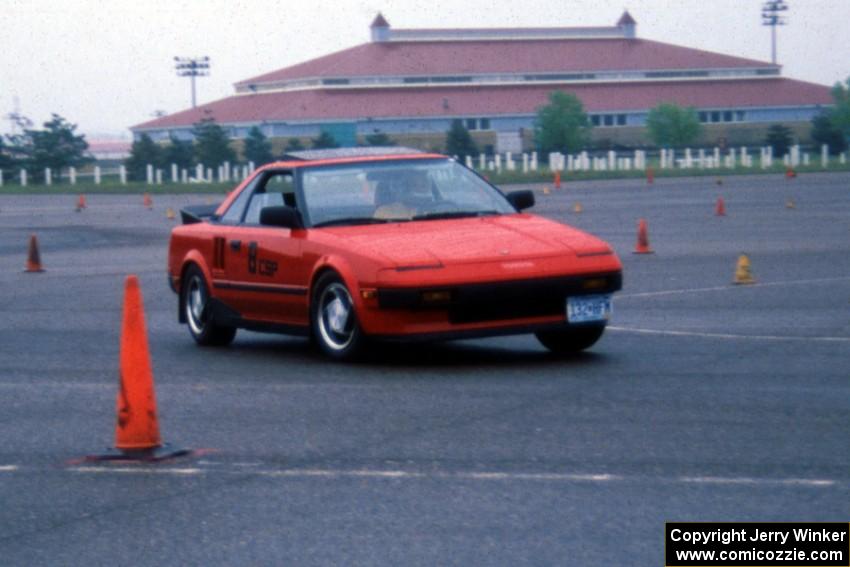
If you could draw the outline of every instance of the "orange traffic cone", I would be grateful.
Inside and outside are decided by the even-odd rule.
[[[733,283],[739,285],[754,284],[756,281],[752,274],[751,269],[750,260],[746,254],[741,254],[737,262]]]
[[[560,189],[561,187],[561,172],[557,169],[554,174],[554,185],[555,189]]]
[[[82,210],[87,208],[85,195],[81,194],[80,194],[78,198],[78,201],[75,209],[77,212],[81,212]]]
[[[725,208],[725,203],[722,197],[718,197],[716,204],[716,210],[715,212],[716,216],[725,216],[726,213]]]
[[[653,184],[654,180],[654,169],[651,167],[647,167],[646,172],[646,178],[647,184]]]
[[[583,211],[583,206],[578,202],[574,204],[573,209],[573,213],[577,214],[581,214]]]
[[[29,243],[28,256],[26,264],[25,272],[30,272],[35,273],[44,271],[40,259],[38,243],[36,235],[32,234]]]
[[[795,171],[792,167],[787,167],[786,170],[785,176],[788,180],[796,178],[797,175]]]
[[[125,293],[120,350],[120,388],[117,403],[116,449],[128,451],[149,450],[161,446],[151,365],[144,319],[143,302],[137,276],[128,276],[125,285]]]
[[[638,229],[637,242],[633,253],[638,254],[651,254],[655,252],[649,246],[648,236],[647,221],[644,219],[640,219],[638,225]]]
[[[153,202],[151,197],[149,193],[145,192],[143,196],[143,204],[146,208],[151,209],[153,208]]]
[[[143,300],[137,276],[131,275],[126,278],[124,304],[120,345],[120,386],[117,398],[117,418],[115,434],[116,453],[86,458],[90,460],[119,460],[156,461],[188,454],[187,450],[170,448],[162,443],[159,429],[151,363],[145,325]]]

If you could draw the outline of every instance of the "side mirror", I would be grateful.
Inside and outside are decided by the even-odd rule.
[[[260,224],[266,226],[273,226],[292,229],[296,229],[303,228],[303,222],[299,211],[293,207],[287,206],[268,206],[261,209],[260,214]]]
[[[519,211],[533,207],[535,203],[534,193],[530,190],[522,190],[508,193],[506,196],[507,200]]]

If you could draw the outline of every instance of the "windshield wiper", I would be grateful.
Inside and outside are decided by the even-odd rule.
[[[371,217],[345,217],[322,222],[312,225],[313,228],[350,225],[371,224],[384,224],[394,222],[402,222],[410,219],[379,218]]]
[[[453,219],[499,215],[500,213],[495,210],[485,210],[481,211],[450,211],[426,213],[414,216],[412,220],[434,220]]]

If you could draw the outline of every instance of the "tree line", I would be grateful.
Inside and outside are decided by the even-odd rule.
[[[85,136],[76,132],[77,127],[58,114],[53,114],[41,129],[35,129],[27,118],[18,117],[17,125],[21,132],[0,137],[0,169],[25,169],[34,180],[43,179],[45,170],[50,169],[55,174],[69,167],[81,168],[94,160],[87,154],[88,146]],[[210,116],[193,125],[193,141],[181,140],[172,135],[166,144],[157,144],[145,133],[133,142],[129,158],[125,162],[130,179],[145,180],[148,165],[164,169],[174,164],[181,169],[189,169],[199,164],[206,168],[216,168],[224,162],[237,163],[237,158],[227,131]],[[589,147],[593,125],[579,98],[572,93],[555,91],[550,94],[548,103],[538,109],[534,125],[534,139],[537,150],[543,152],[577,153]],[[650,110],[646,122],[647,136],[657,147],[680,148],[694,144],[704,130],[696,109],[663,102]],[[834,105],[820,112],[812,121],[811,137],[818,144],[827,144],[833,154],[846,151],[850,137],[850,77],[843,83],[836,83],[832,90]],[[281,156],[275,156],[269,140],[256,125],[250,129],[244,141],[243,152],[244,160],[259,166],[273,161]],[[445,138],[446,154],[462,157],[479,155],[479,147],[460,119],[452,121]],[[784,155],[793,143],[793,133],[786,125],[774,124],[768,130],[764,145],[773,147],[774,155]],[[322,131],[318,137],[309,140],[312,149],[336,148],[340,145],[329,132]],[[378,131],[365,137],[365,145],[388,146],[395,143],[387,134]],[[290,138],[283,153],[306,149],[298,138]]]
[[[30,120],[24,117],[16,117],[16,125],[20,131],[0,138],[0,169],[24,169],[33,180],[43,180],[46,168],[58,175],[62,168],[81,167],[94,160],[86,154],[88,146],[84,135],[76,133],[77,125],[70,123],[58,114],[52,114],[51,119],[44,123],[41,129],[34,129]]]
[[[545,152],[577,153],[589,147],[592,124],[580,100],[573,94],[556,90],[550,94],[549,103],[538,110],[535,122],[535,139],[538,150]],[[684,107],[671,103],[662,103],[649,110],[646,122],[647,135],[655,146],[662,148],[683,148],[694,144],[704,131],[696,108]],[[834,106],[823,110],[811,120],[811,137],[815,143],[828,145],[831,153],[836,154],[847,149],[850,138],[850,78],[844,84],[838,82],[832,89]],[[775,155],[784,155],[793,143],[793,131],[783,124],[775,124],[769,127],[764,144],[773,148]]]

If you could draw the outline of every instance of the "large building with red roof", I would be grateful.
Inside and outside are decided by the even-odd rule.
[[[811,118],[832,102],[829,87],[782,77],[780,65],[638,38],[636,22],[627,11],[613,27],[595,27],[455,29],[393,29],[381,14],[372,22],[370,42],[236,83],[232,96],[134,126],[134,136],[149,134],[153,139],[191,138],[193,123],[212,117],[236,139],[244,138],[250,128],[257,126],[281,148],[293,137],[305,144],[325,131],[343,145],[362,143],[367,135],[383,133],[399,143],[424,149],[441,149],[452,120],[460,118],[482,147],[496,151],[517,151],[532,148],[535,114],[555,89],[576,94],[581,99],[594,125],[595,141],[634,147],[646,144],[645,123],[648,111],[663,101],[696,108],[705,126],[702,144],[749,144],[761,142],[769,124],[789,124],[805,140]]]

